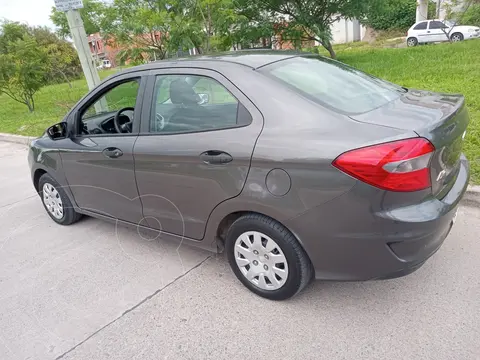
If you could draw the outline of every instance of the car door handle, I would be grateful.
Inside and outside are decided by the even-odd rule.
[[[430,31],[427,31],[427,33],[430,33]]]
[[[232,161],[233,157],[229,154],[223,151],[215,150],[204,151],[200,156],[200,157],[204,163],[217,165],[226,164]]]
[[[120,149],[113,147],[109,147],[103,150],[103,154],[107,157],[112,158],[117,158],[123,155],[123,153]]]

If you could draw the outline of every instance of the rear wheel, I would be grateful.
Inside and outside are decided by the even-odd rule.
[[[453,42],[458,42],[463,40],[464,39],[463,34],[459,33],[454,33],[453,35],[452,33],[451,40]]]
[[[63,225],[69,225],[75,223],[81,218],[81,214],[77,213],[74,209],[68,197],[62,187],[48,174],[43,174],[39,180],[39,194],[42,200],[44,206],[49,216],[57,223]]]
[[[260,296],[273,300],[282,300],[287,299],[297,294],[309,283],[313,276],[313,268],[307,255],[295,237],[284,226],[272,219],[259,214],[249,214],[239,218],[232,224],[227,233],[225,247],[231,267],[238,279],[250,290]]]
[[[418,40],[416,38],[412,37],[407,39],[407,46],[409,47],[413,47],[418,45]]]

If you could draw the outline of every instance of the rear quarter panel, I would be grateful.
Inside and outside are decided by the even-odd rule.
[[[293,91],[254,71],[250,70],[243,74],[239,72],[230,75],[230,79],[256,104],[264,118],[264,127],[256,143],[247,181],[241,194],[236,198],[223,202],[211,214],[206,236],[215,236],[218,225],[225,216],[232,212],[245,211],[253,211],[267,215],[284,224],[289,220],[313,208],[326,203],[350,190],[358,181],[331,166],[332,161],[340,154],[351,149],[388,141],[417,136],[414,132],[361,123],[322,107],[302,97]],[[283,196],[273,195],[266,186],[267,174],[273,169],[283,169],[288,173],[291,183],[290,190]],[[302,236],[302,229],[289,228],[295,233],[306,249],[314,245]],[[318,226],[320,232],[322,226],[329,226],[319,219]]]

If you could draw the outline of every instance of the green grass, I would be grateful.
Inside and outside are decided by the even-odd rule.
[[[41,135],[48,126],[60,121],[76,102],[88,92],[88,88],[85,79],[70,82],[72,87],[65,83],[47,86],[43,88],[35,94],[34,98],[35,102],[35,111],[31,114],[25,105],[12,100],[5,95],[0,95],[0,132],[34,136]],[[102,79],[116,72],[117,70],[112,69],[98,72]]]
[[[480,183],[480,39],[453,44],[449,43],[423,46],[412,48],[383,48],[373,47],[365,43],[358,43],[336,46],[339,60],[372,74],[403,86],[449,93],[461,93],[465,95],[471,119],[465,143],[464,150],[471,163],[473,183]],[[40,135],[49,125],[59,121],[65,114],[88,90],[84,80],[79,80],[72,83],[72,89],[66,84],[53,85],[44,88],[35,95],[36,111],[31,115],[25,105],[14,102],[4,95],[0,96],[0,132],[14,133],[24,135]],[[115,70],[101,72],[102,78],[116,71]]]

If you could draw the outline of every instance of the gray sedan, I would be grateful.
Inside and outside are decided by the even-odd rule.
[[[453,225],[458,204],[466,189],[469,178],[468,162],[462,153],[462,145],[469,120],[463,96],[443,94],[404,88],[368,75],[338,62],[314,55],[263,51],[236,53],[185,60],[158,62],[128,69],[109,78],[79,101],[61,123],[48,128],[45,135],[31,142],[29,158],[33,183],[50,217],[58,224],[70,225],[87,215],[130,226],[190,245],[216,252],[226,251],[231,267],[240,281],[255,294],[274,300],[286,299],[300,292],[313,278],[333,280],[365,280],[398,277],[416,270],[439,249]]]

